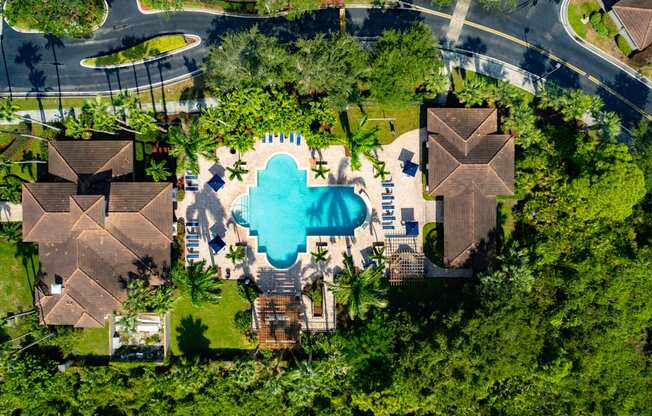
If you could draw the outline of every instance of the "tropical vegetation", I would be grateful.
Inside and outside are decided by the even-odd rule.
[[[59,0],[55,1],[39,0],[7,0],[4,5],[3,14],[11,25],[19,28],[36,30],[58,36],[84,37],[89,36],[92,32],[102,21],[105,11],[105,5],[103,0]]]
[[[170,35],[163,35],[152,38],[138,44],[122,50],[107,54],[82,60],[82,64],[94,67],[103,67],[115,65],[129,64],[148,59],[155,58],[164,54],[169,53],[182,48],[192,43],[193,39],[180,34],[174,34]]]

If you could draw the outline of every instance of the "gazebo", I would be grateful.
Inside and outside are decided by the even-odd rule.
[[[389,271],[389,280],[390,284],[394,285],[417,281],[424,277],[425,269],[425,256],[418,247],[416,237],[412,236],[387,236],[385,239],[385,245],[387,252]]]

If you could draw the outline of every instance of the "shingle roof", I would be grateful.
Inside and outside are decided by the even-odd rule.
[[[617,14],[639,50],[643,50],[652,44],[652,1],[648,0],[621,0],[613,5],[613,11]]]
[[[428,111],[428,180],[429,192],[434,196],[443,196],[444,212],[444,261],[449,266],[462,266],[467,262],[473,250],[482,240],[486,240],[496,223],[496,195],[513,195],[514,187],[514,140],[511,136],[495,133],[498,126],[496,109],[432,108]]]
[[[49,173],[67,180],[77,183],[82,175],[93,175],[101,172],[110,171],[113,178],[129,174],[133,171],[133,146],[131,141],[121,141],[117,140],[107,141],[92,140],[88,141],[73,140],[68,141],[56,141],[48,145],[49,162],[48,167]]]
[[[172,183],[136,183],[108,182],[114,177],[132,173],[132,142],[118,141],[80,142],[67,141],[50,144],[50,172],[71,182],[26,184],[23,188],[24,240],[39,243],[40,279],[37,289],[37,301],[43,322],[52,325],[73,325],[79,327],[102,326],[106,315],[120,306],[126,295],[126,281],[146,268],[153,265],[149,272],[164,274],[169,270],[172,215]],[[108,183],[108,196],[83,193],[97,188],[82,186],[76,182],[82,176],[95,184]],[[50,293],[54,282],[62,285],[62,293]],[[102,174],[108,170],[112,171],[110,175]]]
[[[286,348],[295,344],[299,341],[300,333],[300,324],[299,319],[300,301],[293,296],[289,295],[263,295],[257,298],[255,302],[259,346],[262,348]]]

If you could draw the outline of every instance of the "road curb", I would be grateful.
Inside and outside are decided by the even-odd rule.
[[[562,0],[559,11],[560,15],[560,20],[564,29],[568,35],[574,42],[596,55],[616,66],[652,90],[652,82],[628,65],[620,61],[581,38],[574,32],[568,20],[568,7],[571,0]]]

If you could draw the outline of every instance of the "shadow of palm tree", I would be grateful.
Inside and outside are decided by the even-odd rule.
[[[210,351],[210,340],[204,335],[208,328],[208,326],[200,319],[189,315],[182,318],[181,323],[176,329],[179,348],[183,354],[189,357],[194,357]]]
[[[26,273],[27,282],[31,292],[34,292],[35,283],[38,277],[39,269],[39,265],[35,261],[35,257],[39,251],[36,244],[19,242],[16,247],[16,257],[20,259]]]

